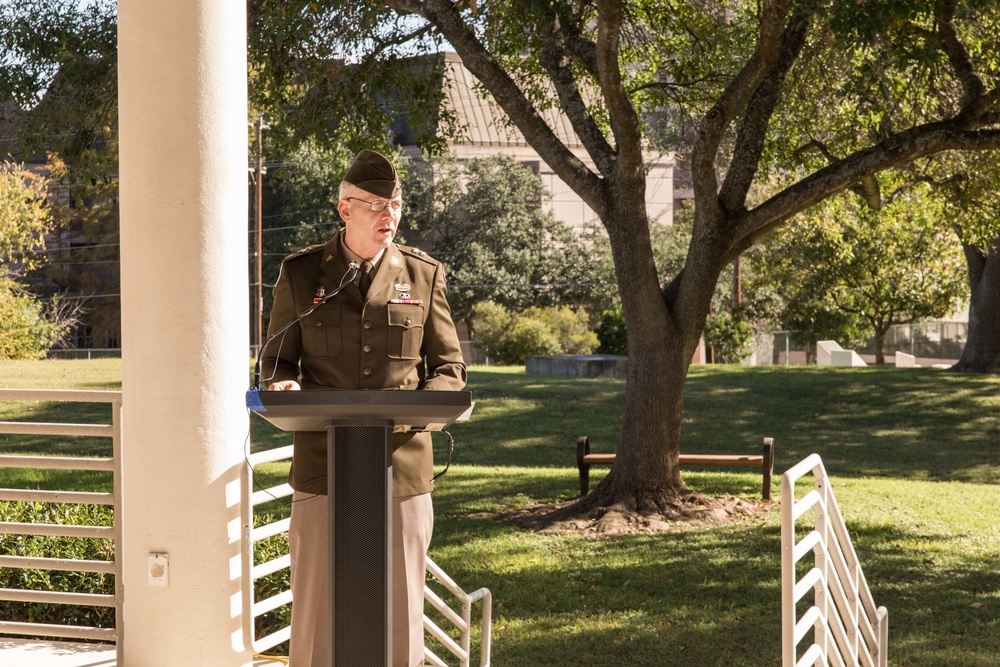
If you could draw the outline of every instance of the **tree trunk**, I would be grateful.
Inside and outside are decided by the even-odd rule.
[[[642,214],[641,183],[635,197],[625,196],[623,187],[616,189],[616,200],[607,225],[613,251],[621,298],[628,326],[628,371],[623,418],[615,461],[610,472],[586,497],[550,517],[558,519],[589,514],[604,523],[603,532],[615,532],[615,525],[608,526],[611,517],[629,516],[683,518],[702,513],[712,500],[690,490],[681,479],[679,461],[684,388],[688,370],[710,306],[712,291],[702,286],[714,286],[714,281],[691,275],[695,271],[712,271],[711,261],[702,265],[697,261],[687,267],[676,290],[666,295],[658,281],[648,236],[648,222]]]
[[[998,234],[991,249],[985,252],[967,244],[963,244],[967,263],[971,294],[969,309],[968,337],[961,359],[953,366],[952,370],[971,373],[1000,373],[1000,258],[997,253],[1000,249],[1000,234]]]
[[[684,346],[677,335],[669,335],[667,327],[634,335],[629,326],[629,368],[622,424],[615,463],[610,473],[594,490],[591,506],[616,506],[641,514],[663,513],[681,497],[689,493],[680,476],[679,459],[684,386],[689,365],[682,352]]]
[[[884,352],[886,329],[881,327],[876,327],[875,336],[875,365],[885,365],[885,359]]]

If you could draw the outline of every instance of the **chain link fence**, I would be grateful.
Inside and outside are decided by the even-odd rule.
[[[912,355],[923,365],[956,363],[960,357],[966,344],[968,333],[968,322],[941,321],[892,326],[886,336],[884,351],[887,363],[891,364],[897,350]],[[815,346],[797,342],[795,332],[785,331],[759,332],[755,335],[753,354],[744,363],[750,365],[799,365],[815,363]],[[49,352],[48,358],[59,359],[88,359],[121,357],[120,348],[76,349],[54,349]],[[461,349],[468,365],[489,364],[488,352],[476,341],[462,340]],[[875,352],[874,338],[854,349],[869,363],[873,363]],[[251,348],[251,357],[256,353],[255,348]]]
[[[885,339],[883,352],[887,363],[892,364],[895,353],[899,351],[912,355],[922,364],[952,364],[958,361],[965,347],[968,335],[968,322],[941,321],[890,326]],[[756,334],[751,364],[764,365],[790,365],[815,363],[815,346],[797,342],[795,332],[785,331],[761,332]],[[874,338],[853,349],[869,363],[874,363],[875,342]]]

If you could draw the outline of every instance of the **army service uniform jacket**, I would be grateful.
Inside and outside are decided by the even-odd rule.
[[[445,295],[446,287],[443,267],[420,250],[394,245],[385,250],[363,303],[356,280],[268,344],[262,359],[264,385],[283,380],[298,380],[303,390],[461,390],[466,384],[466,371],[455,327]],[[285,258],[273,293],[274,297],[268,332],[277,332],[321,297],[335,290],[350,269],[342,232],[324,246],[314,246]],[[393,495],[399,497],[431,492],[433,465],[430,433],[393,433]],[[296,431],[289,483],[295,491],[326,494],[326,434]]]

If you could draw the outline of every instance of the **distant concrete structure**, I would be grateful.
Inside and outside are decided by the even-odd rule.
[[[549,356],[527,356],[526,361],[526,374],[567,376],[584,378],[611,377],[623,378],[627,376],[627,357],[616,355],[551,355]]]
[[[824,366],[865,367],[869,365],[853,350],[845,350],[835,341],[828,340],[826,341],[817,341],[817,365]]]

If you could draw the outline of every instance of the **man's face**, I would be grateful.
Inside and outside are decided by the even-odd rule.
[[[373,257],[392,243],[401,217],[402,209],[393,210],[391,205],[378,212],[372,210],[369,202],[402,201],[400,195],[391,200],[359,190],[348,198],[341,199],[338,204],[338,210],[346,228],[345,241],[349,249],[360,257],[367,259]]]

